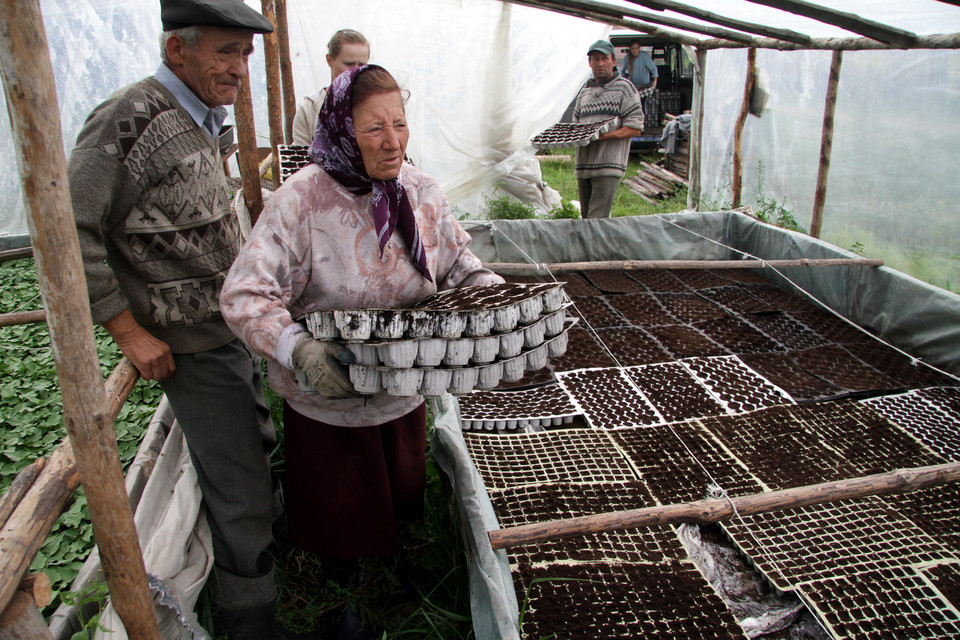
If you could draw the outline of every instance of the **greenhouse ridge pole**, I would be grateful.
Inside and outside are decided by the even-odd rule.
[[[810,233],[812,237],[819,238],[821,233],[823,213],[825,203],[832,150],[836,105],[843,52],[838,50],[833,52],[826,93],[822,130],[819,166],[814,199]]]
[[[143,558],[126,490],[97,355],[84,272],[68,185],[58,103],[46,36],[38,0],[0,0],[0,67],[17,156],[32,245],[63,400],[63,417],[85,493],[112,600],[130,637],[145,640],[160,640],[152,596],[148,587]],[[15,594],[0,592],[0,609],[6,609]],[[14,544],[7,538],[3,556],[13,556]]]

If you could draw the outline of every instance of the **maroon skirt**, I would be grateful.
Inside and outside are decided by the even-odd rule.
[[[346,560],[377,555],[386,555],[399,551],[397,520],[422,518],[425,480],[425,404],[400,418],[372,427],[347,427],[328,425],[302,415],[284,403],[285,498],[289,539],[296,547],[326,557]]]

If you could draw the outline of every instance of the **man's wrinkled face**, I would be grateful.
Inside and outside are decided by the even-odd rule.
[[[616,62],[615,55],[609,55],[599,51],[593,51],[588,54],[588,63],[596,80],[602,81],[612,77]]]
[[[205,27],[203,36],[195,49],[190,49],[178,36],[170,39],[177,41],[171,44],[170,56],[176,67],[173,71],[209,108],[233,104],[237,98],[242,79],[248,74],[248,59],[253,50],[253,34],[249,32],[228,30],[214,27]]]

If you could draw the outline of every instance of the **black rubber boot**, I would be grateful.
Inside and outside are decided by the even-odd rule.
[[[326,578],[343,589],[348,589],[359,572],[360,564],[359,559],[346,560],[323,558],[321,564]],[[372,634],[364,626],[358,613],[351,604],[347,603],[344,607],[334,635],[337,640],[372,640]]]
[[[353,607],[348,603],[344,607],[338,627],[336,636],[337,640],[372,640],[372,635],[363,625],[361,618]]]
[[[255,578],[245,578],[216,569],[210,578],[214,611],[213,615],[214,631],[218,637],[226,633],[228,640],[275,640],[285,637],[274,633],[274,619],[277,593],[274,576],[272,571],[264,576]]]

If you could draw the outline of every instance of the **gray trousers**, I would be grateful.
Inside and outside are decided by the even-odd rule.
[[[581,206],[581,218],[608,218],[611,214],[611,210],[617,194],[617,189],[620,178],[616,177],[596,177],[592,178],[577,178],[578,189]]]
[[[267,550],[272,541],[273,495],[268,459],[269,453],[276,441],[271,415],[264,398],[259,357],[253,355],[239,339],[213,350],[191,354],[174,354],[176,370],[172,377],[160,383],[169,400],[186,439],[191,458],[196,469],[212,533],[215,565],[233,575],[249,578],[262,576],[271,571],[273,564]]]

